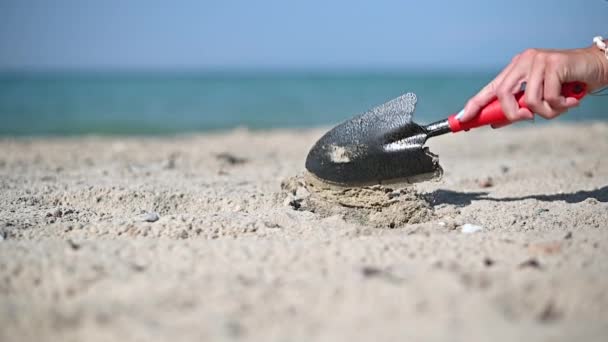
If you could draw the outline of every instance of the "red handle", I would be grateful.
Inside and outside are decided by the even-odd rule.
[[[492,125],[496,127],[504,126],[512,123],[506,118],[498,100],[496,99],[484,107],[476,117],[469,121],[462,123],[456,119],[456,114],[449,116],[448,119],[451,131],[455,133],[460,131],[487,125]],[[561,94],[565,97],[572,97],[580,100],[586,95],[587,87],[585,83],[579,82],[571,82],[562,84],[562,90]],[[524,100],[524,90],[515,95],[516,100],[521,108],[528,108]]]

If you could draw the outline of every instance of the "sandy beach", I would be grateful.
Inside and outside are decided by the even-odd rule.
[[[438,156],[445,173],[441,180],[416,184],[411,188],[380,188],[390,201],[373,188],[365,190],[381,199],[367,206],[348,205],[338,193],[329,205],[302,182],[307,151],[326,129],[251,132],[243,129],[222,133],[168,137],[0,138],[0,341],[208,341],[212,340],[291,341],[449,340],[454,341],[607,341],[608,329],[608,123],[568,124],[558,122],[546,125],[520,124],[500,130],[485,129],[432,139],[427,145]]]

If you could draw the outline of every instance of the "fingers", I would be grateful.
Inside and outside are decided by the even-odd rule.
[[[567,98],[562,95],[562,82],[557,72],[547,71],[545,74],[544,100],[547,104],[548,109],[547,112],[541,115],[548,119],[552,119],[565,112],[569,109],[579,105],[579,100],[575,98]]]
[[[478,115],[481,109],[490,102],[496,97],[495,86],[500,75],[487,85],[477,94],[467,102],[464,108],[457,117],[458,120],[462,122],[466,122]]]
[[[544,96],[544,101],[548,104],[551,111],[547,112],[545,117],[550,118],[555,117],[558,111],[566,109],[566,101],[565,97],[561,93],[561,81],[556,73],[550,70],[543,76],[545,77]]]
[[[538,54],[538,51],[534,49],[530,49],[522,53],[520,58],[515,61],[514,66],[506,76],[496,90],[496,94],[502,109],[506,117],[512,122],[524,119],[533,119],[533,113],[526,108],[520,108],[518,101],[514,95],[520,92],[522,83],[527,81],[535,58]]]
[[[543,92],[541,103],[534,109],[534,112],[546,119],[551,119],[556,117],[565,112],[570,108],[578,106],[579,102],[576,98],[567,98],[562,95],[562,81],[559,76],[559,74],[555,71],[550,63],[546,63],[545,66]],[[529,107],[530,103],[526,102]]]
[[[528,70],[527,64],[522,65],[520,64],[509,73],[498,87],[497,92],[497,96],[504,114],[511,122],[523,119],[529,119],[533,117],[533,114],[528,110],[524,108],[520,108],[517,100],[514,95],[521,90],[521,85],[525,80]]]
[[[565,99],[561,94],[561,83],[558,78],[556,78],[554,73],[550,72],[544,72],[543,74],[544,82],[543,80],[542,94],[539,100],[533,97],[529,99],[526,95],[526,103],[532,111],[546,119],[552,119],[565,111]],[[527,96],[527,89],[526,94]]]
[[[531,113],[541,113],[545,108],[545,104],[543,100],[543,93],[545,69],[544,59],[542,55],[538,55],[534,58],[527,81],[524,98],[526,105]]]
[[[508,66],[490,83],[476,95],[468,101],[464,108],[457,117],[461,122],[465,122],[475,117],[490,102],[497,98],[506,117],[511,121],[534,118],[534,112],[547,119],[554,118],[569,109],[578,105],[579,101],[574,98],[566,98],[561,94],[562,82],[578,78],[575,66],[580,65],[572,60],[578,56],[574,52],[569,55],[562,51],[529,49],[520,55],[516,56]],[[523,81],[527,83],[524,99],[526,106],[520,107],[516,94],[520,92]]]
[[[469,100],[458,118],[462,122],[468,121],[480,113],[478,112],[489,103],[496,98],[496,86],[501,83],[505,77],[513,68],[520,55],[516,55],[508,66],[492,81],[487,85],[477,94]]]

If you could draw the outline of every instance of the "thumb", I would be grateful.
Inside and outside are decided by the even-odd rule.
[[[566,97],[564,101],[563,100],[564,107],[568,109],[572,108],[577,107],[580,105],[580,100],[576,99],[578,98],[570,97]]]

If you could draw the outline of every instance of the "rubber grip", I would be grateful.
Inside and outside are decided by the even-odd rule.
[[[497,98],[495,99],[483,108],[478,115],[469,121],[462,123],[456,119],[456,114],[449,116],[448,120],[451,131],[455,133],[460,131],[487,125],[491,125],[494,127],[500,127],[505,126],[511,123],[506,117]],[[587,94],[587,84],[580,82],[569,82],[563,84],[561,94],[565,97],[572,97],[580,100]],[[524,90],[514,95],[521,108],[527,108],[524,98]]]

